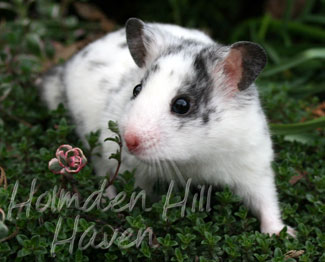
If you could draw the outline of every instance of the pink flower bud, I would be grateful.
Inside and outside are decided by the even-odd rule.
[[[53,158],[49,163],[49,169],[55,174],[73,173],[77,173],[86,165],[87,161],[87,160],[82,151],[80,148],[73,148],[72,146],[68,145],[62,145],[57,149],[56,154],[56,158]]]

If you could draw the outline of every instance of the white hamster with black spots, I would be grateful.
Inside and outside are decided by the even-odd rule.
[[[228,185],[260,219],[262,233],[277,234],[285,227],[280,212],[272,167],[273,151],[266,118],[262,110],[254,81],[263,69],[267,60],[265,52],[259,45],[249,42],[237,42],[229,46],[221,45],[202,32],[173,25],[154,23],[145,23],[133,17],[127,21],[125,28],[109,34],[90,44],[65,63],[50,70],[41,80],[42,97],[50,109],[55,109],[61,102],[68,109],[76,125],[78,133],[87,146],[85,135],[100,129],[101,157],[92,157],[97,174],[103,176],[115,169],[115,161],[108,161],[108,156],[118,148],[114,143],[104,143],[104,139],[113,135],[106,127],[109,120],[117,121],[123,138],[122,170],[137,168],[136,177],[136,185],[152,194],[154,183],[158,177],[167,181],[175,180],[181,182],[191,178],[195,184]],[[288,226],[288,233],[294,236],[294,230]]]

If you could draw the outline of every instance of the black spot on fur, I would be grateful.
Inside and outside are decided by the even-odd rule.
[[[203,49],[199,54],[197,54],[195,58],[193,64],[194,74],[189,80],[185,80],[183,84],[184,88],[181,88],[178,95],[182,95],[182,93],[189,96],[191,100],[191,108],[188,114],[184,116],[191,117],[197,117],[199,112],[208,105],[211,98],[211,94],[213,87],[213,83],[212,79],[208,73],[207,64],[206,65],[207,59]]]
[[[193,61],[193,74],[187,76],[177,93],[176,96],[185,96],[190,99],[191,107],[188,113],[183,115],[179,115],[180,127],[186,125],[186,122],[190,120],[196,120],[202,121],[202,124],[206,124],[213,120],[213,121],[217,121],[222,117],[217,113],[218,109],[212,107],[210,102],[213,98],[214,82],[209,72],[209,69],[216,60],[221,59],[218,57],[211,57],[211,46],[208,47],[204,48],[199,52],[195,54]],[[214,115],[218,115],[217,117]]]
[[[179,44],[169,46],[164,52],[162,52],[161,56],[168,56],[173,54],[177,54],[183,51],[183,50],[187,50],[188,51],[193,47],[198,46],[203,44],[194,40],[188,39],[182,39]]]
[[[159,67],[158,63],[154,63],[145,73],[142,79],[142,83],[145,83],[147,81],[151,74],[153,74],[157,72],[158,70],[159,72],[160,66]]]
[[[154,73],[158,71],[159,70],[159,66],[157,63],[153,65],[149,70],[151,73]]]
[[[209,122],[210,118],[209,114],[207,112],[203,113],[202,118],[202,120],[203,124],[207,124]]]
[[[145,83],[149,77],[150,71],[151,70],[147,70],[144,75],[142,79],[142,83]]]
[[[111,96],[117,94],[121,91],[125,89],[131,90],[130,91],[130,98],[134,97],[133,96],[133,88],[141,82],[141,77],[138,73],[138,68],[135,67],[126,73],[121,76],[120,80],[117,85],[112,87],[109,89],[107,101],[111,101]]]
[[[204,113],[202,115],[202,122],[203,124],[207,124],[210,120],[211,119],[210,117],[212,113],[213,115],[216,111],[215,109],[211,108],[210,109],[206,109]]]

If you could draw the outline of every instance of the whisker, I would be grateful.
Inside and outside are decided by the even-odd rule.
[[[163,161],[162,163],[164,167],[165,172],[165,176],[169,182],[173,180],[173,174],[171,173],[170,166],[169,166],[167,161]]]
[[[169,160],[169,161],[171,165],[174,170],[179,182],[182,186],[185,186],[186,182],[186,178],[185,180],[184,176],[179,169],[176,164],[173,160]]]

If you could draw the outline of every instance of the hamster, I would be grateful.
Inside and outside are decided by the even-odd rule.
[[[215,42],[203,32],[174,25],[154,23],[147,23],[135,18],[130,18],[123,29],[113,32],[90,44],[62,65],[57,66],[44,75],[41,82],[42,97],[50,109],[55,109],[61,102],[68,109],[76,125],[77,133],[87,146],[85,135],[100,129],[101,157],[94,156],[93,160],[97,175],[104,176],[108,172],[113,173],[116,162],[108,160],[108,156],[118,148],[114,143],[104,143],[104,139],[113,135],[107,128],[108,121],[113,120],[118,122],[124,146],[122,153],[122,171],[136,169],[135,177],[136,185],[145,190],[149,194],[153,193],[153,185],[157,178],[177,181],[181,183],[191,178],[193,183],[215,185],[227,185],[234,191],[261,221],[261,233],[278,234],[284,227],[280,212],[272,167],[273,155],[272,144],[266,118],[261,107],[257,90],[254,81],[266,65],[267,59],[265,51],[257,44],[250,42],[237,42],[227,47]],[[288,233],[294,236],[294,230],[288,226]]]

